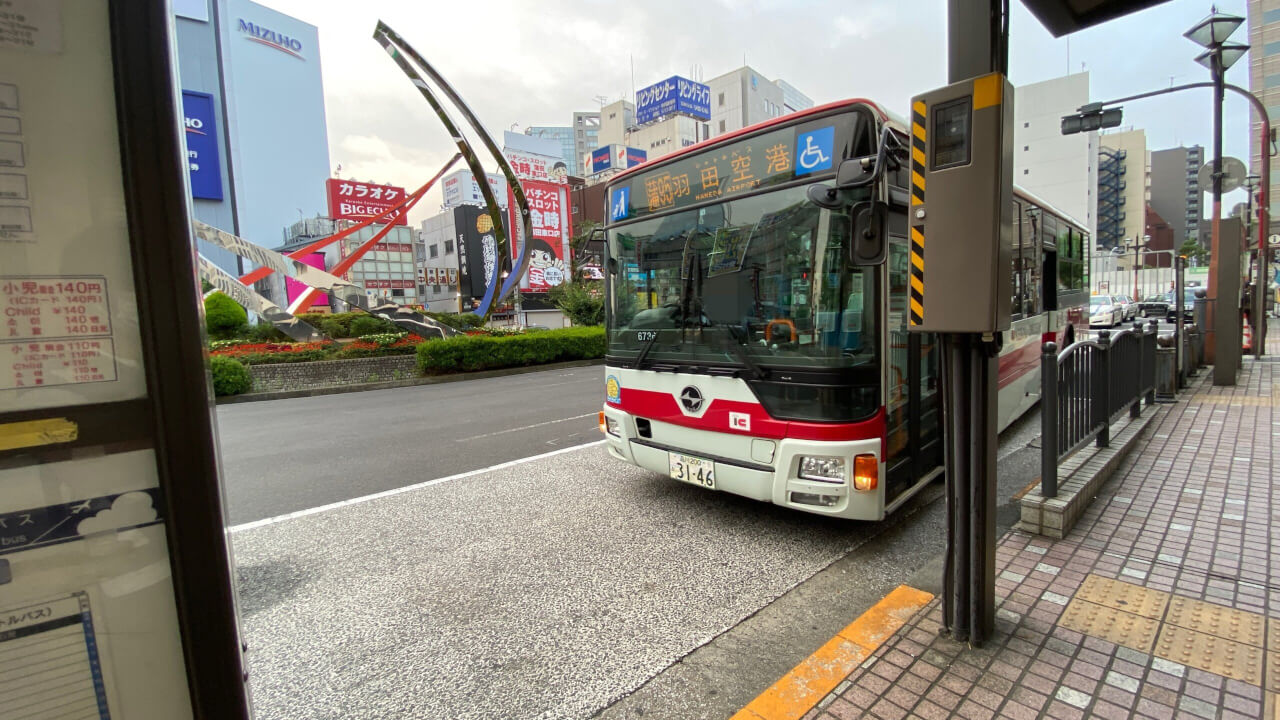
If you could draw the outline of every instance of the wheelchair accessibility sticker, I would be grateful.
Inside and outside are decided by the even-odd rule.
[[[796,161],[795,174],[799,176],[833,168],[834,142],[834,127],[827,127],[808,132],[801,133],[797,136],[795,153]]]
[[[624,219],[628,216],[630,200],[630,187],[621,187],[612,189],[610,200],[610,219],[614,221]]]

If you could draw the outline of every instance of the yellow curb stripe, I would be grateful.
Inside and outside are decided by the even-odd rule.
[[[904,585],[900,585],[762,693],[735,715],[730,720],[798,720],[834,689],[927,603],[933,598],[932,594]]]

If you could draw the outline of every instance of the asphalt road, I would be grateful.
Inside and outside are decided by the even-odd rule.
[[[261,719],[384,718],[725,718],[902,581],[936,591],[945,522],[937,483],[882,524],[833,521],[686,485],[612,460],[597,443],[547,454],[547,450],[597,439],[592,416],[600,401],[600,368],[590,367],[402,390],[225,406],[219,412],[233,521],[244,524],[232,534],[256,715]],[[1017,517],[1009,497],[1030,482],[1038,467],[1034,413],[1001,436],[997,528],[1003,534]],[[279,515],[379,491],[384,496],[285,519]],[[296,441],[263,442],[293,424],[308,431]],[[543,455],[485,472],[458,475],[523,455]],[[393,494],[385,491],[434,477],[444,480]]]
[[[456,474],[599,439],[596,418],[603,398],[603,370],[597,365],[458,382],[355,393],[225,405],[217,408],[218,430],[230,523],[234,526]]]

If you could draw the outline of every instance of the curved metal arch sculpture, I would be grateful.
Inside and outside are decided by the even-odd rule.
[[[482,317],[488,316],[495,301],[494,295],[503,266],[511,256],[506,252],[507,238],[502,228],[501,211],[488,183],[483,180],[486,174],[471,146],[429,87],[409,61],[418,65],[436,84],[450,102],[458,109],[498,164],[509,186],[518,207],[524,239],[518,248],[518,258],[502,285],[495,302],[500,303],[510,295],[527,269],[532,246],[529,240],[532,236],[531,213],[520,183],[513,170],[479,120],[449,83],[423,57],[386,23],[379,21],[372,36],[393,59],[429,103],[464,157],[486,202],[488,213],[494,224],[499,258],[495,264],[494,275],[486,284],[486,293],[481,305],[473,313]]]

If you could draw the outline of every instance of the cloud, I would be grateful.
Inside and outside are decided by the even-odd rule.
[[[131,528],[157,520],[157,513],[152,504],[151,496],[143,492],[130,492],[119,496],[113,502],[111,508],[101,511],[94,516],[80,521],[77,527],[78,534],[85,536],[121,528]]]
[[[345,174],[413,187],[426,180],[455,150],[427,103],[370,37],[378,18],[386,20],[449,80],[497,139],[512,125],[569,125],[573,111],[597,109],[597,95],[613,101],[672,74],[690,75],[699,67],[705,80],[748,64],[770,79],[783,78],[819,103],[850,97],[868,97],[905,116],[912,95],[946,84],[946,3],[942,0],[721,0],[707,4],[680,0],[648,0],[642,3],[569,0],[469,0],[463,3],[423,3],[416,0],[377,0],[363,3],[305,0],[258,0],[319,27],[331,153]],[[1170,2],[1067,38],[1054,38],[1016,1],[1011,18],[1011,78],[1015,84],[1036,82],[1089,67],[1095,99],[1107,99],[1167,86],[1171,74],[1183,82],[1207,79],[1207,73],[1192,61],[1197,49],[1180,35],[1205,13],[1201,5]],[[1153,149],[1181,143],[1210,145],[1208,99],[1189,92],[1164,104],[1153,101],[1126,105],[1125,123],[1146,127]],[[1248,157],[1247,106],[1228,99],[1225,137],[1227,154]],[[1228,79],[1247,86],[1249,62],[1241,61]],[[1222,11],[1245,15],[1245,0],[1222,0]],[[423,202],[433,212],[439,198]]]

